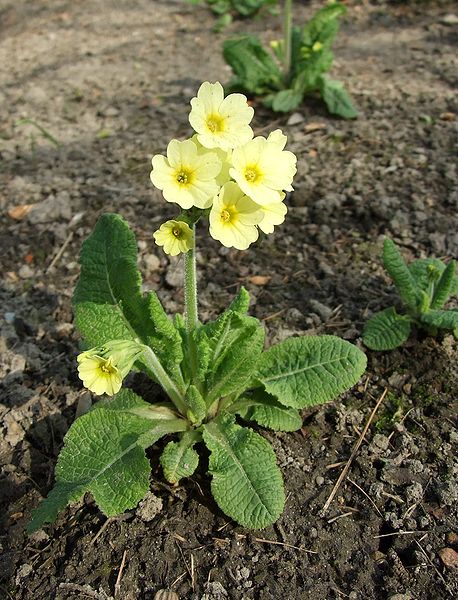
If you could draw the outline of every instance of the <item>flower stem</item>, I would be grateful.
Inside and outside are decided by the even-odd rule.
[[[192,332],[197,327],[198,321],[197,293],[196,272],[195,238],[195,231],[196,227],[194,223],[192,227],[193,233],[193,246],[185,255],[185,282],[184,286],[185,298],[185,317],[186,329],[188,333]]]
[[[195,381],[197,370],[197,349],[195,340],[193,334],[198,325],[197,285],[196,274],[196,262],[195,239],[196,226],[194,222],[192,226],[193,234],[193,246],[185,255],[185,270],[184,274],[185,278],[184,286],[185,304],[185,322],[188,341],[189,358],[192,376],[192,380]]]
[[[292,36],[292,0],[285,0],[283,18],[283,43],[284,47],[283,62],[283,72],[285,85],[289,85],[289,80],[291,68],[291,58]]]
[[[187,407],[183,396],[176,385],[166,372],[153,350],[147,346],[143,346],[143,357],[147,366],[149,367],[160,384],[178,410],[182,415],[186,415]]]

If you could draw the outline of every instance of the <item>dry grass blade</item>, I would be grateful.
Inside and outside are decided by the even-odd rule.
[[[378,409],[387,394],[387,388],[385,388],[370,415],[368,420],[357,441],[348,460],[343,469],[336,483],[321,512],[322,517],[327,511],[341,485],[344,480],[355,457],[373,420]]]

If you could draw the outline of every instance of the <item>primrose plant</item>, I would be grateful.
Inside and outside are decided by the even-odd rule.
[[[192,4],[201,4],[205,3],[219,18],[215,29],[218,31],[231,23],[234,16],[247,17],[252,17],[262,10],[266,8],[274,13],[274,8],[279,0],[187,0]]]
[[[415,260],[407,266],[394,242],[388,238],[384,240],[383,255],[383,264],[393,280],[400,297],[405,306],[405,314],[399,314],[393,306],[373,315],[366,324],[363,333],[363,342],[370,348],[376,350],[390,350],[399,346],[408,339],[413,325],[423,329],[429,333],[435,335],[438,329],[452,330],[458,340],[458,309],[447,309],[443,308],[451,296],[458,293],[458,278],[456,274],[456,264],[455,260],[450,260],[447,265],[437,259],[432,258]]]
[[[258,37],[251,35],[244,35],[225,41],[223,45],[224,58],[235,74],[229,88],[263,97],[263,103],[277,112],[289,112],[296,109],[302,102],[305,96],[318,93],[323,99],[330,113],[348,119],[354,118],[358,115],[342,83],[326,76],[332,65],[334,59],[332,45],[339,28],[339,18],[346,13],[346,7],[338,2],[334,2],[317,11],[310,21],[302,27],[292,25],[292,0],[285,0],[284,7],[283,40],[271,42],[273,54],[265,49]]]
[[[29,530],[34,530],[55,519],[58,512],[90,491],[101,510],[110,517],[132,508],[148,493],[151,468],[145,450],[167,434],[175,436],[163,449],[160,461],[165,479],[173,485],[195,473],[199,460],[197,449],[203,442],[210,452],[208,470],[212,478],[211,491],[221,510],[240,524],[250,528],[262,528],[274,522],[282,512],[285,501],[282,477],[268,440],[244,424],[248,420],[273,430],[292,431],[302,428],[301,409],[332,400],[356,383],[367,365],[365,355],[354,345],[333,336],[307,336],[291,338],[265,350],[263,325],[248,314],[249,296],[243,287],[225,312],[213,321],[201,324],[198,317],[196,274],[196,222],[208,220],[210,236],[227,247],[244,250],[257,240],[260,231],[267,234],[284,221],[287,208],[283,201],[296,171],[296,156],[285,149],[286,137],[279,129],[264,137],[254,137],[250,124],[254,112],[242,94],[224,96],[221,84],[204,82],[191,102],[190,122],[196,133],[191,139],[169,141],[166,155],[153,156],[151,179],[167,201],[182,209],[175,219],[164,222],[153,235],[157,244],[169,255],[184,254],[184,316],[178,313],[171,321],[154,291],[143,294],[141,276],[137,269],[137,243],[125,220],[115,214],[103,214],[81,252],[81,275],[74,294],[75,321],[88,349],[78,356],[78,373],[85,386],[97,395],[107,394],[87,413],[77,419],[68,432],[56,466],[56,485],[35,512]],[[140,370],[163,388],[163,400],[152,404],[123,386],[123,380],[131,370]]]

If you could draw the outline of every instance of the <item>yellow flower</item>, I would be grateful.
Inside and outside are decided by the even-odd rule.
[[[141,344],[130,340],[113,340],[108,342],[103,346],[93,348],[78,355],[77,359],[79,376],[86,388],[98,395],[104,394],[113,395],[117,393],[121,388],[123,379],[130,371],[135,361],[141,354],[144,348]]]
[[[231,94],[225,98],[222,85],[218,82],[214,83],[204,82],[200,87],[196,97],[192,98],[189,119],[191,125],[198,135],[199,142],[206,148],[220,148],[226,151],[247,143],[253,136],[253,132],[249,124],[254,116],[254,109],[248,105],[246,96],[242,94]]]
[[[173,140],[167,146],[167,157],[160,155],[155,155],[152,160],[153,169],[150,176],[153,184],[162,191],[166,201],[178,203],[183,209],[188,209],[194,206],[203,209],[211,206],[212,198],[219,192],[219,187],[215,180],[221,170],[221,161],[215,152],[199,152],[197,147],[192,140],[181,141]]]
[[[215,148],[210,151],[216,153],[222,164],[221,170],[219,174],[217,175],[216,180],[217,183],[220,187],[231,180],[229,172],[231,165],[232,150],[225,151],[219,148]],[[199,142],[197,134],[196,134],[191,138],[197,147],[199,153],[205,153],[209,150],[206,148]]]
[[[291,184],[296,171],[296,156],[291,152],[283,150],[285,146],[287,138],[279,129],[270,134],[267,139],[261,136],[255,138],[243,146],[234,150],[232,154],[232,167],[229,174],[238,184],[244,193],[262,207],[282,200],[281,190],[293,191]]]
[[[237,184],[233,182],[229,182],[221,188],[221,192],[214,200],[213,205],[209,216],[210,226],[210,235],[227,247],[234,247],[240,250],[244,250],[248,248],[250,244],[258,239],[259,232],[256,226],[264,218],[260,207],[244,194]]]
[[[188,224],[182,221],[170,220],[161,225],[159,229],[153,233],[153,236],[157,245],[162,246],[165,253],[174,256],[187,251],[193,247],[193,234],[191,229]]]
[[[263,219],[258,225],[259,229],[261,229],[266,235],[274,232],[274,226],[279,225],[284,222],[287,211],[286,205],[282,202],[275,202],[264,206],[260,206],[261,210],[263,214]]]
[[[323,44],[319,41],[317,41],[313,44],[312,49],[313,52],[317,52],[319,51],[323,48]]]
[[[96,394],[100,395],[105,393],[109,395],[114,395],[119,391],[122,385],[122,377],[120,371],[115,365],[112,357],[105,358],[95,355],[88,355],[88,353],[82,353],[87,355],[82,358],[78,357],[79,366],[78,367],[78,373],[83,382],[84,386]]]

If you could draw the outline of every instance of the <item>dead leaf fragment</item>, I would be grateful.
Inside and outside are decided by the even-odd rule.
[[[440,114],[440,119],[446,121],[454,121],[456,117],[455,113],[451,112],[444,112]]]
[[[306,125],[305,124],[304,131],[307,133],[311,133],[316,131],[323,130],[327,128],[327,126],[325,123],[315,122],[311,122]]]
[[[9,217],[15,220],[23,220],[29,213],[36,204],[29,204],[19,205],[12,208],[7,213]]]
[[[264,286],[268,284],[271,279],[271,276],[255,275],[256,276],[252,276],[249,278],[249,282],[257,286]]]
[[[445,566],[454,569],[458,569],[458,552],[451,548],[445,547],[438,552],[439,556]]]

